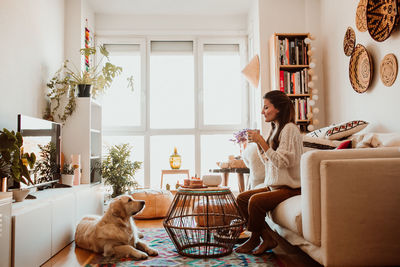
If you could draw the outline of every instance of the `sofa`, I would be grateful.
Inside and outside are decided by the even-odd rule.
[[[301,160],[301,178],[302,194],[288,199],[279,204],[274,210],[267,215],[266,220],[272,229],[292,244],[299,247],[316,261],[325,266],[367,266],[400,265],[400,147],[369,148],[336,150],[312,150],[303,154]]]

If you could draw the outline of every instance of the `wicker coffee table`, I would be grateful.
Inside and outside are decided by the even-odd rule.
[[[235,198],[228,187],[211,187],[198,189],[180,188],[177,193],[171,205],[167,216],[164,220],[163,224],[179,254],[186,256],[200,258],[224,256],[230,254],[245,224],[245,220],[240,213]]]

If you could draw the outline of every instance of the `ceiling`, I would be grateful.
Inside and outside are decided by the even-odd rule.
[[[252,0],[88,0],[95,13],[102,14],[117,14],[152,15],[221,15],[247,15]]]

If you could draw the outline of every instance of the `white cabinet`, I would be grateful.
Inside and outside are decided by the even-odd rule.
[[[43,202],[33,207],[26,207],[13,214],[13,227],[14,231],[13,240],[14,247],[13,254],[13,263],[15,267],[34,267],[39,266],[49,259],[51,256],[51,206],[50,202]]]
[[[103,185],[82,185],[69,188],[64,188],[50,189],[34,193],[33,194],[38,198],[34,200],[26,200],[22,202],[12,204],[12,209],[13,229],[12,234],[13,242],[9,243],[12,248],[13,262],[15,267],[20,267],[39,266],[45,262],[74,240],[75,229],[77,223],[83,216],[90,215],[102,215],[104,199],[103,194]]]
[[[12,194],[8,192],[0,192],[0,267],[7,267],[11,266],[11,245],[10,247],[11,241],[11,208]]]
[[[101,125],[102,112],[100,104],[88,97],[89,98],[76,98],[76,108],[74,112],[67,120],[62,129],[62,151],[66,159],[70,160],[70,156],[73,154],[81,154],[81,166],[82,170],[81,181],[82,184],[88,184],[92,182],[100,182],[99,172],[93,171],[94,168],[98,167],[101,162],[102,144],[102,123]]]

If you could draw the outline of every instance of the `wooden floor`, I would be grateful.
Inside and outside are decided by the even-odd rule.
[[[91,259],[96,255],[86,250],[75,247],[75,243],[73,242],[44,264],[43,267],[58,266],[72,267],[79,266],[83,266],[91,261]],[[321,266],[310,258],[308,255],[303,252],[297,247],[292,246],[282,238],[281,239],[277,234],[276,238],[279,244],[273,251],[286,266],[293,266],[306,267]],[[162,219],[157,220],[136,220],[136,224],[138,228],[163,228]]]

